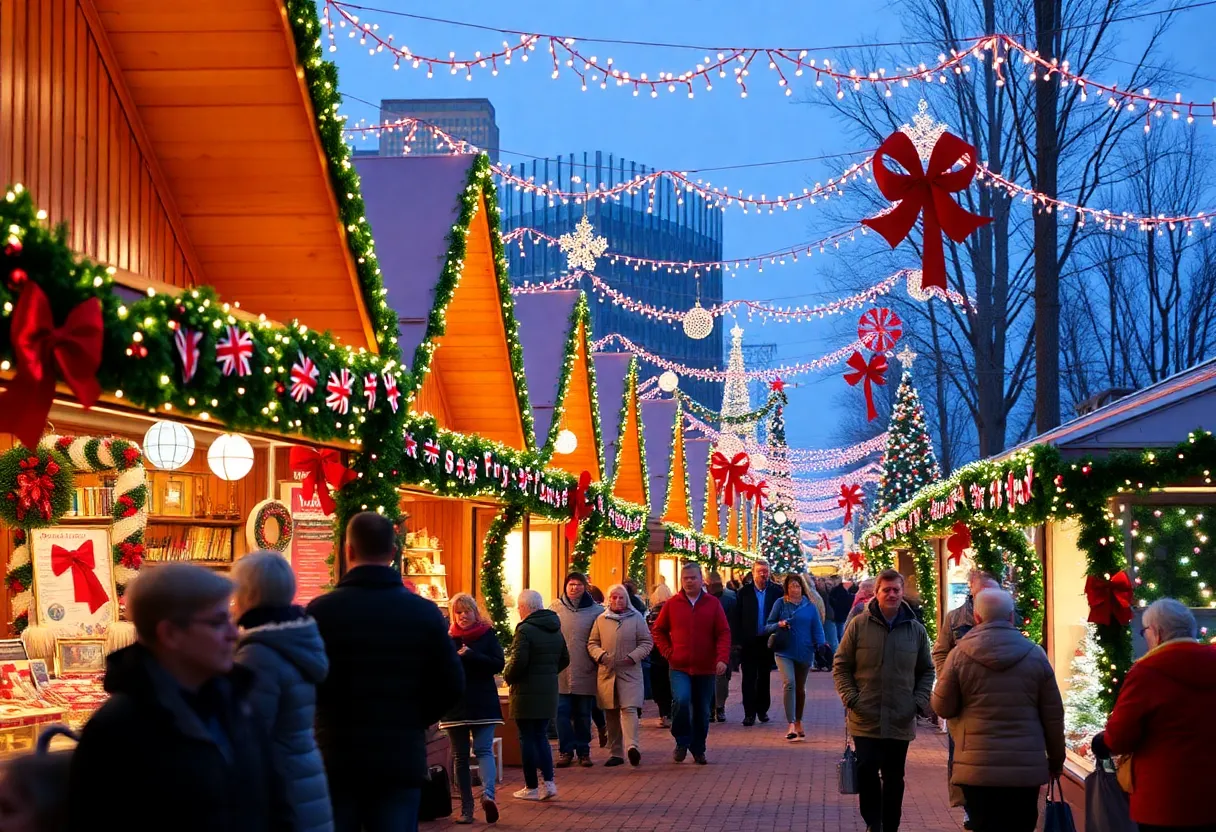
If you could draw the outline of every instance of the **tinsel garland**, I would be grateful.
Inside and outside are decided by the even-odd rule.
[[[504,507],[489,526],[483,544],[483,558],[481,566],[481,590],[483,602],[500,643],[506,648],[513,642],[513,635],[508,624],[508,613],[504,596],[505,588],[504,559],[507,536],[523,518],[524,509],[521,505],[511,504]]]
[[[789,403],[786,394],[780,391],[775,391],[770,394],[765,404],[759,408],[740,414],[726,416],[701,404],[683,392],[677,389],[676,394],[682,403],[704,420],[715,422],[724,427],[742,425],[759,422],[767,418],[774,408]]]

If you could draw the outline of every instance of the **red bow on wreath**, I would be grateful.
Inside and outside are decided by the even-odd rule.
[[[949,556],[956,564],[960,564],[965,550],[972,547],[972,538],[969,528],[964,521],[960,520],[954,523],[952,527],[952,533],[947,539],[946,544]]]
[[[860,352],[854,351],[847,361],[848,366],[853,369],[843,377],[850,386],[855,386],[864,381],[864,388],[867,407],[867,420],[871,421],[878,417],[877,411],[874,404],[873,395],[873,385],[885,386],[885,373],[888,368],[887,358],[880,354],[873,354],[868,363]]]
[[[592,506],[587,497],[587,492],[592,478],[590,472],[584,471],[580,476],[577,487],[574,492],[571,503],[572,509],[571,519],[566,524],[565,533],[567,540],[572,544],[576,541],[580,523],[592,514]]]
[[[1131,580],[1125,572],[1118,572],[1109,580],[1100,576],[1091,575],[1086,578],[1085,591],[1090,609],[1088,621],[1097,624],[1117,624],[1125,626],[1131,622],[1134,616],[1132,609],[1134,591]]]
[[[56,327],[48,298],[40,286],[30,282],[22,292],[12,315],[11,338],[15,359],[16,375],[7,391],[0,395],[0,432],[12,433],[27,447],[36,447],[54,396],[57,375],[63,380],[85,408],[92,407],[102,392],[95,377],[101,361],[103,341],[103,321],[101,304],[97,298],[90,298],[71,309],[61,326]]]
[[[971,213],[954,201],[950,194],[966,189],[974,178],[977,165],[975,148],[953,134],[945,133],[938,138],[930,156],[927,172],[923,169],[917,149],[911,139],[900,130],[885,139],[875,155],[873,164],[874,180],[883,196],[899,204],[885,214],[860,222],[881,234],[893,248],[909,234],[919,216],[923,217],[922,289],[926,291],[937,288],[943,296],[947,289],[942,233],[959,244],[977,229],[991,222],[992,218]],[[894,172],[883,163],[888,156],[909,171],[905,174]],[[960,161],[962,168],[951,170]]]
[[[79,603],[87,603],[91,614],[96,612],[109,601],[109,596],[97,576],[95,570],[95,560],[92,541],[86,541],[74,550],[65,549],[57,545],[52,545],[52,571],[55,576],[61,575],[70,568],[74,587],[74,600]]]
[[[289,464],[293,471],[306,473],[302,483],[304,500],[312,500],[315,494],[319,499],[324,514],[333,514],[336,504],[330,493],[331,489],[339,490],[346,484],[356,478],[353,472],[341,464],[339,452],[331,449],[316,450],[308,447],[295,446],[290,449]]]
[[[863,571],[865,566],[865,559],[863,554],[859,551],[854,551],[849,553],[848,557],[851,567],[854,572],[859,573]]]
[[[748,455],[744,452],[737,453],[730,461],[721,452],[715,451],[711,458],[711,474],[717,490],[723,497],[723,503],[727,505],[734,505],[737,495],[743,495],[745,484],[743,478],[746,474],[750,464]]]
[[[19,462],[19,471],[16,478],[16,514],[19,521],[23,520],[28,513],[35,512],[44,520],[50,520],[52,515],[51,496],[54,489],[53,475],[57,474],[61,468],[52,460],[48,459],[44,470],[40,473],[37,466],[41,463],[37,456],[33,455]]]
[[[838,500],[838,504],[845,512],[842,524],[846,527],[850,524],[854,508],[858,508],[862,505],[863,499],[862,491],[860,485],[856,484],[842,484],[840,490],[840,496]]]

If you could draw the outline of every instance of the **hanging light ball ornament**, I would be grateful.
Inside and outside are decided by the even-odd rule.
[[[749,470],[758,472],[762,472],[766,470],[768,466],[768,458],[762,453],[757,452],[750,455],[750,459]]]
[[[661,391],[668,393],[672,393],[679,387],[679,377],[674,371],[666,370],[658,377],[658,385]]]
[[[165,470],[177,470],[184,466],[191,458],[195,449],[195,439],[191,431],[185,425],[170,421],[157,421],[145,433],[143,441],[144,456],[154,467]]]
[[[577,446],[577,437],[570,429],[564,429],[559,432],[554,445],[554,449],[557,454],[566,455],[573,453]]]
[[[686,312],[683,318],[683,329],[687,337],[693,340],[702,340],[710,336],[713,330],[714,320],[710,312],[703,308],[698,300],[691,309]]]
[[[251,471],[254,463],[254,451],[248,440],[238,434],[220,434],[210,446],[207,456],[209,466],[215,475],[224,481],[234,481],[242,479]]]
[[[730,433],[721,433],[718,439],[717,450],[729,459],[733,459],[734,456],[745,450],[744,445],[739,437]]]
[[[786,523],[788,518],[784,511],[778,510],[773,514],[773,518],[774,522],[780,525]]]

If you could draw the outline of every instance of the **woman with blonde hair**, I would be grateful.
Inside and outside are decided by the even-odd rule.
[[[630,765],[637,766],[640,762],[638,713],[643,704],[644,686],[641,663],[653,650],[653,641],[645,618],[633,608],[624,585],[617,584],[609,588],[607,595],[608,609],[595,620],[589,637],[588,652],[598,665],[597,703],[605,713],[610,754],[606,767],[620,766],[624,763],[626,745]]]
[[[495,676],[503,670],[505,663],[504,653],[490,622],[481,612],[475,599],[467,593],[458,593],[450,599],[451,623],[449,634],[461,660],[465,677],[465,694],[442,718],[439,725],[449,736],[455,760],[455,773],[461,797],[461,812],[454,822],[460,824],[473,823],[474,804],[470,760],[476,756],[482,788],[481,806],[487,823],[495,824],[500,814],[495,800],[497,774],[493,748],[495,726],[503,723],[501,708]]]

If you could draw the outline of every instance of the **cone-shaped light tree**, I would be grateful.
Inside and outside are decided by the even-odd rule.
[[[876,515],[880,516],[900,506],[923,487],[941,479],[941,473],[927,428],[924,409],[912,380],[911,370],[916,354],[906,346],[897,356],[904,369],[888,427],[888,438],[882,461],[884,471],[877,495]]]

